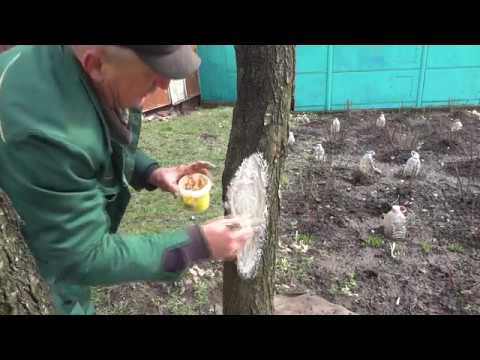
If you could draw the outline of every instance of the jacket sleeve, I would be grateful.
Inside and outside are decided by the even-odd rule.
[[[154,160],[149,157],[140,149],[138,149],[135,154],[135,162],[132,177],[130,180],[130,184],[136,191],[140,190],[145,189],[149,191],[156,189],[156,187],[148,183],[148,179],[150,175],[153,171],[159,167],[158,162]]]
[[[96,171],[94,163],[87,153],[81,149],[45,134],[34,133],[9,142],[6,150],[9,157],[10,190],[15,194],[12,200],[17,211],[24,222],[23,233],[41,268],[48,269],[49,274],[54,272],[59,280],[76,284],[92,286],[116,284],[129,281],[175,280],[181,274],[176,272],[167,272],[163,264],[166,253],[181,247],[188,243],[189,237],[186,231],[157,234],[133,235],[112,234],[108,232],[110,220],[105,210],[106,199],[96,177]]]

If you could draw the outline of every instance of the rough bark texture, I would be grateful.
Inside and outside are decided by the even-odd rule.
[[[47,285],[40,276],[34,259],[31,254],[19,231],[19,219],[6,194],[0,190],[0,315],[29,315],[40,314],[44,315],[53,313],[52,307]]]
[[[268,233],[261,263],[256,277],[251,280],[243,280],[239,278],[235,262],[224,263],[223,282],[223,314],[273,314],[275,254],[278,240],[277,224],[280,212],[279,186],[281,173],[287,153],[288,127],[292,97],[292,88],[294,80],[295,57],[293,45],[280,45],[252,46],[244,45],[235,47],[237,63],[237,91],[238,99],[234,110],[232,127],[222,181],[224,201],[229,183],[243,160],[257,151],[262,153],[269,166],[269,176],[268,199],[269,211],[267,229]]]

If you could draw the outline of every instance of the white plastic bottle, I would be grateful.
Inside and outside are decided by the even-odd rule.
[[[384,113],[382,112],[380,116],[377,118],[376,125],[379,128],[384,128],[386,123],[386,121]]]
[[[394,205],[389,213],[385,215],[383,220],[384,232],[385,236],[395,240],[400,240],[405,239],[406,235],[406,215],[405,217],[406,209],[404,206]]]
[[[421,167],[420,155],[416,152],[412,150],[411,155],[411,156],[408,160],[403,170],[403,176],[406,177],[415,177],[419,174]]]
[[[454,132],[460,131],[463,127],[463,125],[461,121],[457,119],[456,119],[452,126],[451,127],[451,131]]]
[[[367,176],[371,176],[375,173],[381,173],[381,170],[376,167],[374,161],[375,151],[370,150],[365,153],[365,154],[361,159],[359,164],[359,168],[360,172]]]
[[[318,143],[318,144],[314,146],[314,155],[316,160],[319,161],[325,161],[325,151],[321,143]]]
[[[340,131],[340,122],[338,118],[334,118],[331,125],[330,131],[332,136],[339,133]]]

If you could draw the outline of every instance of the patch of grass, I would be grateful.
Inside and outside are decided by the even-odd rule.
[[[291,259],[280,255],[277,259],[276,263],[275,278],[276,276],[275,283],[276,285],[285,284],[289,285],[294,284],[303,286],[306,285],[312,281],[312,276],[310,272],[312,268],[314,260],[314,256],[302,256],[295,259]]]
[[[332,283],[330,287],[329,287],[327,291],[328,291],[328,292],[331,296],[335,296],[337,295],[339,291],[338,286],[334,283]]]
[[[207,281],[200,281],[195,287],[195,301],[199,311],[201,313],[203,309],[209,305],[209,301],[210,287]]]
[[[295,277],[297,281],[303,284],[305,284],[309,283],[312,279],[312,277],[310,271],[312,267],[314,261],[314,257],[313,256],[310,256],[306,257],[302,257],[296,267],[295,273]]]
[[[313,236],[306,234],[300,234],[297,240],[298,242],[308,246],[312,244],[314,239]]]
[[[426,242],[422,242],[421,245],[421,246],[423,253],[427,254],[431,252],[432,248],[432,245],[430,243]]]
[[[351,273],[345,278],[341,281],[336,277],[335,280],[330,286],[328,290],[327,290],[331,296],[344,295],[349,296],[353,296],[358,297],[358,294],[354,293],[354,292],[358,287],[355,277],[355,273]]]
[[[280,187],[283,188],[287,187],[289,183],[289,180],[287,175],[286,174],[282,174],[280,180]]]
[[[340,285],[340,291],[343,295],[352,296],[357,296],[359,295],[354,293],[354,292],[358,287],[355,277],[355,273],[351,273],[353,274],[349,274],[347,278]]]
[[[165,167],[188,163],[198,160],[205,160],[214,163],[218,168],[211,170],[214,185],[211,194],[210,207],[204,214],[196,214],[182,205],[180,199],[175,199],[171,194],[160,191],[147,192],[147,191],[136,192],[132,189],[132,198],[120,228],[120,232],[137,233],[160,232],[184,228],[192,222],[191,217],[195,216],[195,224],[223,215],[223,208],[221,199],[222,191],[221,181],[231,125],[233,107],[222,107],[214,109],[201,109],[185,116],[179,116],[163,122],[154,121],[143,123],[139,146],[146,154],[159,161],[160,166]],[[207,142],[200,135],[207,134],[214,136],[216,140]]]
[[[171,315],[194,315],[196,314],[195,310],[192,305],[188,303],[184,296],[182,296],[176,292],[170,294],[167,300],[166,307],[168,311]]]
[[[287,257],[279,257],[276,263],[276,270],[280,273],[278,274],[284,273],[288,273],[290,269],[290,263]]]
[[[452,243],[454,244],[449,244],[447,248],[449,251],[459,253],[463,253],[464,251],[464,250],[463,246],[457,243]]]
[[[209,314],[211,313],[210,306],[210,298],[215,282],[202,278],[192,285],[186,285],[185,277],[179,284],[177,288],[165,298],[166,302],[166,308],[168,312],[173,315],[184,315]]]
[[[146,293],[147,285],[139,283],[127,283],[127,284],[108,286],[110,287],[98,287],[92,289],[92,301],[96,307],[96,313],[99,315],[118,315],[141,314],[158,312],[158,305],[159,304],[153,305],[157,300],[155,295],[150,296]]]
[[[376,235],[369,235],[366,241],[365,242],[366,246],[368,246],[374,248],[378,248],[382,247],[384,243],[384,239],[380,236]]]
[[[105,287],[93,288],[91,294],[91,300],[94,305],[95,303],[97,315],[98,314],[104,315],[108,314],[107,311],[111,311],[110,307],[106,306],[106,304],[109,304],[109,298],[108,289],[109,288]],[[117,313],[121,312],[115,311],[113,312]],[[100,308],[99,310],[99,306],[100,304]]]

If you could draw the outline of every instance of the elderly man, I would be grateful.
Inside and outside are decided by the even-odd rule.
[[[222,219],[170,233],[137,235],[121,234],[117,230],[130,198],[128,184],[137,190],[161,190],[175,193],[178,188],[177,182],[182,176],[196,172],[208,173],[208,164],[200,161],[191,164],[164,168],[137,148],[141,125],[141,108],[144,97],[159,87],[166,90],[171,79],[185,78],[198,69],[200,61],[191,46],[181,45],[75,45],[69,46],[49,45],[45,46],[17,46],[0,55],[0,186],[10,197],[23,222],[22,231],[43,275],[50,285],[55,304],[60,314],[94,314],[95,310],[90,301],[90,287],[133,281],[174,280],[193,263],[209,258],[222,260],[235,258],[238,251],[253,234],[251,229],[232,230],[232,220]]]

